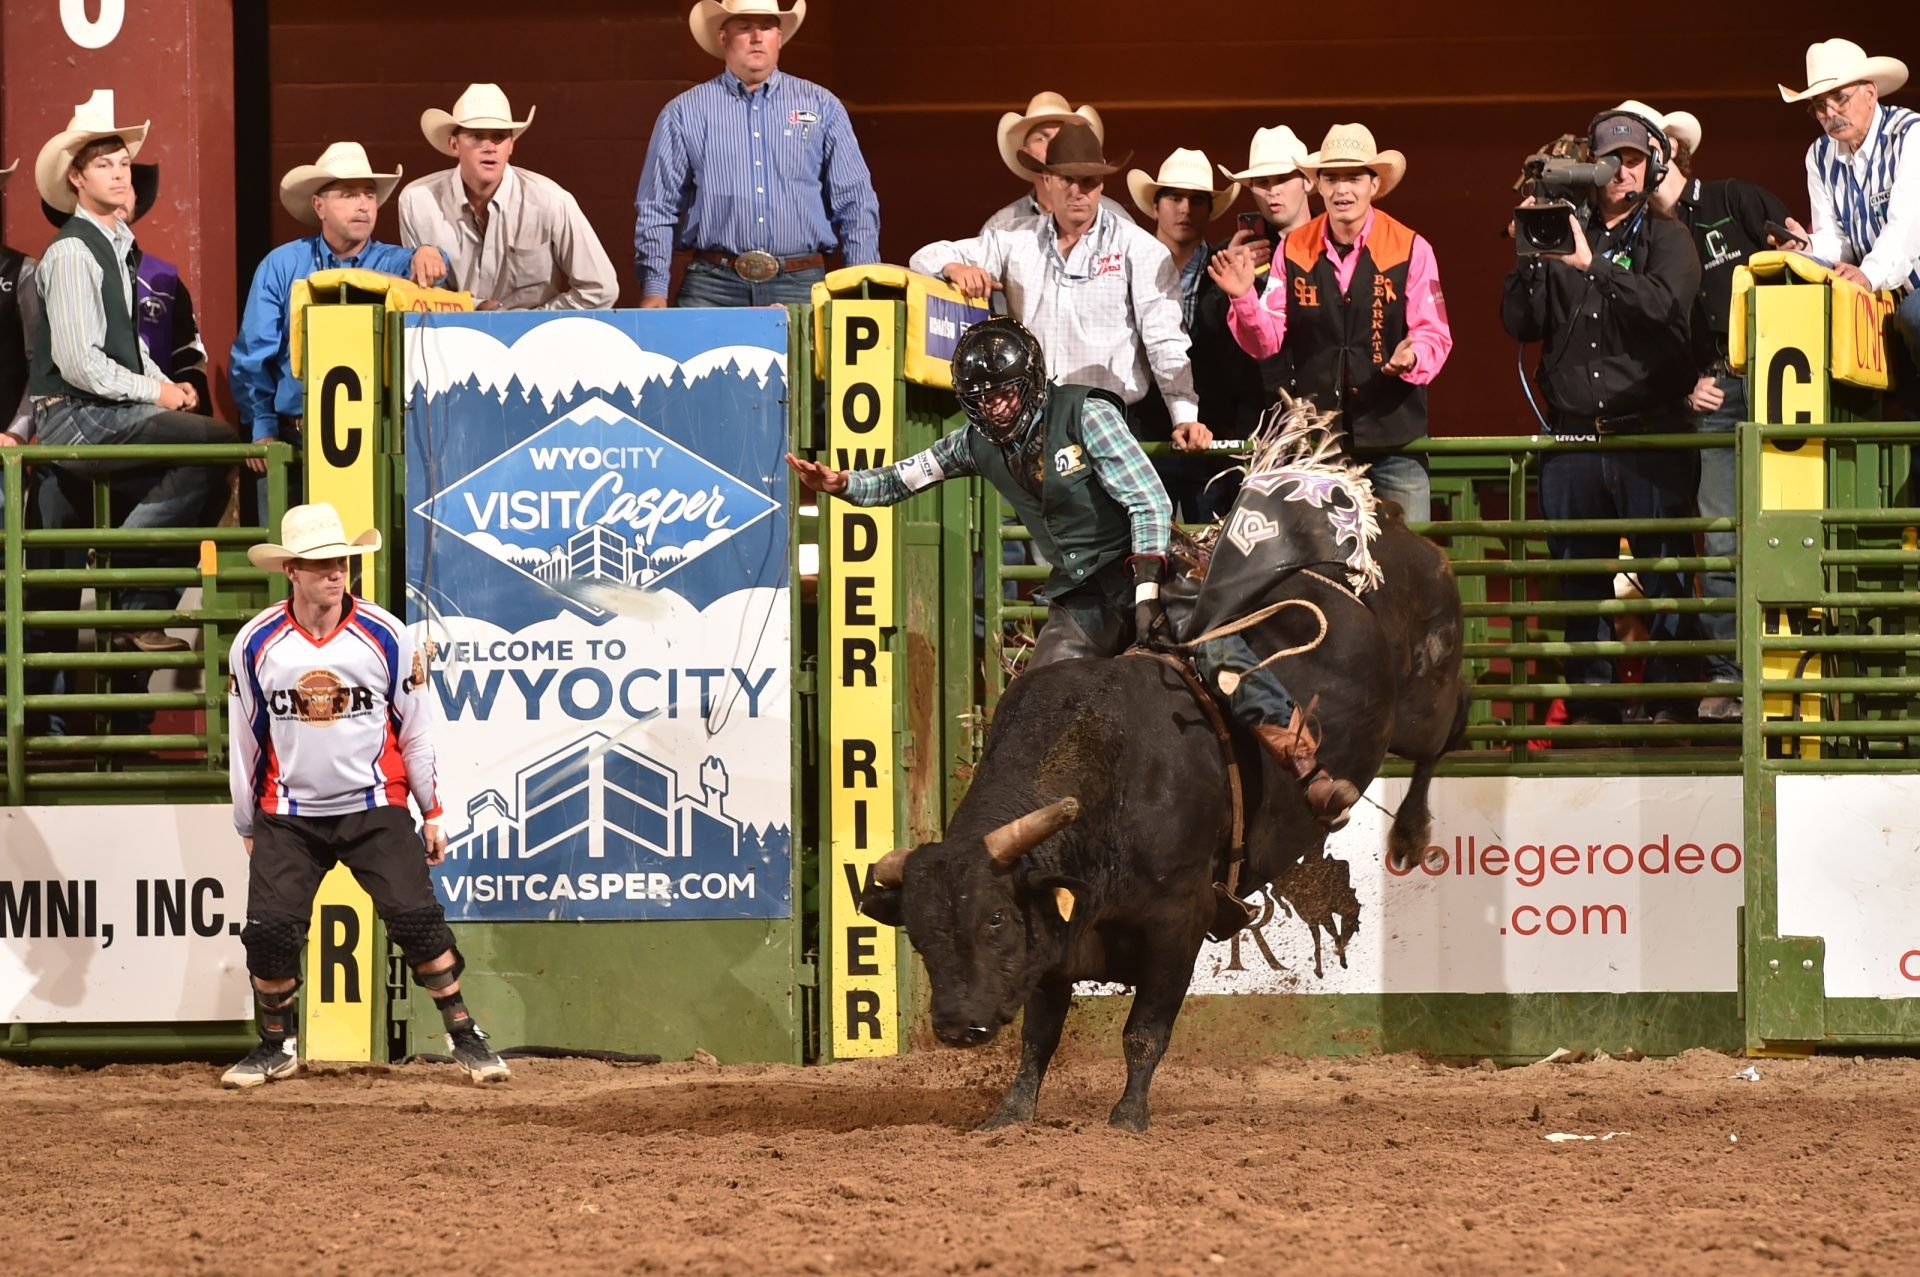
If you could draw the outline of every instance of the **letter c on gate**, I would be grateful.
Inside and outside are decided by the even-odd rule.
[[[59,10],[62,27],[68,38],[83,49],[101,49],[112,43],[120,33],[125,15],[125,0],[98,0],[99,15],[96,19],[87,17],[88,0],[60,0]]]
[[[1900,973],[1904,979],[1914,982],[1920,982],[1920,949],[1913,949],[1904,953],[1899,960],[1899,967]]]
[[[1805,352],[1794,347],[1784,347],[1776,352],[1767,370],[1767,391],[1770,421],[1777,424],[1789,424],[1783,415],[1784,409],[1783,394],[1789,369],[1794,373],[1794,382],[1803,387],[1812,383],[1812,367]],[[1803,409],[1794,414],[1791,424],[1806,424],[1812,421],[1812,413]]]
[[[360,379],[353,369],[342,366],[330,370],[323,381],[321,397],[320,441],[324,457],[330,465],[340,468],[352,467],[360,455],[364,431],[357,427],[347,431],[344,440],[336,436],[337,416],[336,406],[338,393],[343,391],[350,402],[359,402],[363,396]]]

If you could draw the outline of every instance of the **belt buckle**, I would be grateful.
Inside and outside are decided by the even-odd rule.
[[[738,277],[749,283],[765,283],[781,273],[781,261],[765,250],[752,250],[735,256],[732,267]]]

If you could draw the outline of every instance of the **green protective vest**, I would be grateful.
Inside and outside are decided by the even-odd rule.
[[[68,219],[53,240],[80,239],[102,267],[102,303],[106,324],[103,352],[111,359],[136,374],[144,374],[138,333],[121,284],[121,263],[116,261],[113,244],[86,216],[76,213]],[[65,396],[99,402],[99,396],[75,388],[62,377],[52,358],[50,311],[43,304],[38,323],[38,340],[34,351],[29,389],[32,396]]]
[[[1083,408],[1090,395],[1102,396],[1124,412],[1124,404],[1110,393],[1082,386],[1055,386],[1050,389],[1044,413],[1033,429],[1041,431],[1044,442],[1040,456],[1042,475],[1038,497],[1014,475],[1007,455],[975,430],[969,431],[968,442],[974,468],[1008,500],[1053,571],[1036,596],[1046,601],[1089,580],[1099,570],[1131,553],[1131,518],[1126,508],[1099,483],[1087,458],[1083,428]]]

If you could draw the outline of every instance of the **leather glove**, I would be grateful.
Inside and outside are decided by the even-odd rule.
[[[1127,560],[1134,584],[1135,644],[1145,647],[1163,649],[1173,646],[1174,637],[1160,597],[1161,586],[1167,573],[1168,561],[1164,555],[1134,555]]]

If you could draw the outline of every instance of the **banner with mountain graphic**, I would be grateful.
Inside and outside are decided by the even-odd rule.
[[[784,918],[792,909],[789,532],[786,467],[788,318],[784,310],[440,314],[408,316],[402,369],[407,462],[407,617],[433,645],[431,675],[444,721],[437,740],[450,850],[434,881],[451,920]]]

